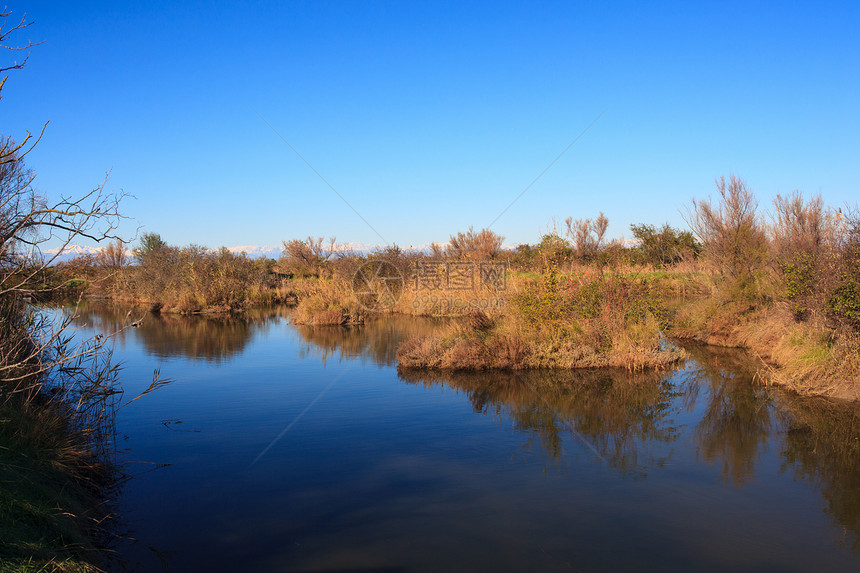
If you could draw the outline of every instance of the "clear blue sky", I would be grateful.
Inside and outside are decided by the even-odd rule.
[[[486,226],[596,118],[601,117],[493,227],[510,244],[536,241],[551,221],[607,214],[612,236],[628,235],[631,222],[684,224],[679,212],[691,199],[713,194],[715,176],[734,174],[744,177],[766,207],[776,193],[819,193],[834,207],[857,202],[860,166],[860,2],[580,3],[376,2],[167,3],[9,2],[9,9],[35,22],[18,39],[40,41],[25,70],[11,73],[0,103],[0,132],[17,137],[50,121],[45,138],[28,159],[44,195],[77,194],[93,187],[112,168],[109,186],[137,196],[122,207],[136,221],[124,230],[131,235],[138,224],[175,244],[268,245],[311,234],[371,244],[383,242],[256,114],[263,116],[387,241],[405,246],[446,240],[452,232]]]

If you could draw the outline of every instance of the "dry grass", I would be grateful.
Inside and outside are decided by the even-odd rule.
[[[316,325],[334,325],[355,324],[364,322],[367,313],[359,304],[352,291],[352,284],[345,281],[335,280],[318,280],[310,285],[304,285],[304,290],[293,315],[294,320],[297,324]]]
[[[521,275],[511,280],[505,307],[491,312],[473,311],[463,320],[451,326],[448,331],[433,337],[415,337],[404,342],[398,351],[398,360],[403,367],[482,370],[495,369],[620,367],[635,370],[668,365],[683,358],[685,353],[667,340],[663,334],[659,308],[651,297],[653,293],[646,283],[628,278],[621,273],[609,274],[591,268],[581,273],[560,274],[550,270],[537,279]]]
[[[99,556],[90,540],[95,520],[105,518],[107,510],[99,504],[98,494],[115,470],[110,453],[114,417],[121,390],[116,383],[117,367],[111,364],[110,354],[99,339],[76,346],[63,332],[69,321],[58,326],[8,297],[0,301],[0,323],[3,327],[0,344],[0,477],[4,486],[0,491],[0,564],[9,564],[10,570],[49,570],[96,571],[91,561]]]
[[[798,321],[789,304],[784,302],[756,306],[713,296],[689,301],[681,306],[671,331],[673,336],[683,339],[691,339],[713,345],[746,348],[759,358],[760,366],[759,375],[770,383],[781,385],[804,395],[819,395],[855,400],[860,399],[860,336],[847,329],[835,329],[822,315],[805,321]]]

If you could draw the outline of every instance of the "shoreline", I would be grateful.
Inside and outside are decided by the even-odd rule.
[[[715,303],[702,285],[708,279],[685,272],[673,273],[662,270],[644,274],[640,284],[614,275],[600,281],[622,280],[622,287],[634,290],[631,300],[622,298],[617,306],[592,319],[577,320],[583,325],[646,303],[648,313],[671,316],[661,324],[649,326],[648,340],[638,346],[626,340],[630,325],[617,324],[610,331],[597,333],[602,339],[594,344],[584,344],[551,335],[539,326],[544,316],[529,315],[512,327],[493,328],[494,332],[450,332],[436,341],[404,342],[398,350],[398,360],[404,368],[474,370],[550,368],[625,368],[629,370],[665,367],[685,359],[684,352],[670,341],[677,340],[744,349],[761,362],[760,377],[767,382],[791,389],[801,395],[821,396],[860,401],[860,389],[856,377],[844,374],[837,363],[845,358],[826,355],[826,348],[814,348],[808,352],[818,353],[816,361],[790,354],[788,346],[808,347],[806,339],[814,335],[813,329],[780,312],[776,303],[753,312],[735,312],[732,307],[704,313],[701,308]],[[295,323],[310,326],[351,326],[374,320],[376,316],[444,316],[466,321],[474,312],[468,305],[452,313],[416,306],[419,296],[409,292],[394,308],[381,315],[361,308],[345,281],[334,279],[295,279],[272,288],[272,294],[291,293],[276,303],[292,307]],[[154,314],[209,317],[242,316],[252,309],[271,306],[272,295],[246,302],[241,308],[218,306],[189,309],[174,305],[84,291],[85,298],[93,302],[131,305]],[[540,276],[524,278],[511,274],[515,288],[504,296],[505,309],[514,304],[534,314],[533,303],[547,297],[547,289],[538,283]],[[568,318],[559,323],[552,310],[566,301],[552,297],[549,304],[537,309],[562,328],[572,332],[582,328]],[[591,289],[596,279],[586,267],[586,286]],[[657,299],[674,300],[671,305],[652,307]],[[462,293],[443,293],[439,296],[462,297]],[[564,285],[551,284],[552,295]],[[679,288],[691,294],[678,298]],[[574,276],[561,274],[556,281]],[[626,347],[616,349],[620,339]],[[545,288],[538,292],[527,288]]]

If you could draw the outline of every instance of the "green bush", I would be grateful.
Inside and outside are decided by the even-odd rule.
[[[803,320],[810,310],[809,297],[813,294],[817,281],[816,264],[813,256],[807,253],[799,253],[790,260],[780,261],[779,266],[782,273],[784,284],[786,288],[786,297],[789,302],[791,310],[797,320]]]
[[[640,242],[636,250],[641,261],[659,266],[669,266],[682,261],[687,257],[697,257],[701,251],[701,246],[696,240],[692,232],[688,231],[682,231],[672,228],[667,222],[662,228],[658,229],[652,225],[640,224],[632,224],[630,228],[635,238]]]
[[[860,325],[860,282],[854,278],[844,282],[833,291],[827,301],[827,306],[830,311],[839,318],[846,319],[855,325]]]

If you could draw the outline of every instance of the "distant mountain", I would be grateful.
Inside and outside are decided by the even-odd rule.
[[[43,259],[48,260],[53,259],[53,263],[65,262],[75,258],[81,255],[93,255],[100,251],[100,247],[85,246],[77,245],[70,245],[62,249],[58,248],[50,249],[46,249],[42,251]]]
[[[244,245],[246,246],[238,246],[228,247],[228,250],[234,253],[243,253],[252,258],[267,257],[277,259],[281,253],[281,247],[275,246]]]

